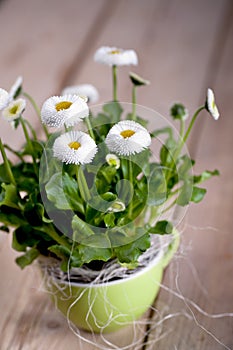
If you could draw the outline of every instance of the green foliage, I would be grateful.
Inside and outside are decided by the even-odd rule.
[[[38,257],[40,253],[39,252],[36,248],[30,248],[32,249],[28,249],[25,254],[21,256],[16,258],[16,262],[21,268],[22,269],[29,265]]]
[[[0,168],[0,230],[8,233],[13,226],[12,245],[13,249],[24,254],[15,259],[21,269],[32,263],[39,255],[50,256],[57,258],[63,271],[86,264],[115,259],[121,264],[130,268],[135,268],[141,254],[149,248],[151,235],[171,234],[173,230],[172,223],[164,219],[159,221],[159,217],[173,205],[186,206],[191,202],[200,203],[207,191],[198,185],[220,173],[216,170],[212,171],[207,170],[198,175],[193,174],[194,161],[186,154],[182,154],[184,132],[183,127],[188,112],[182,104],[175,104],[171,110],[171,117],[179,122],[181,131],[179,137],[175,137],[172,128],[168,127],[155,130],[150,134],[152,138],[159,138],[162,145],[159,151],[159,159],[154,162],[149,149],[127,157],[120,157],[120,168],[107,164],[106,156],[109,152],[104,140],[111,127],[121,120],[124,111],[118,102],[109,102],[104,105],[102,111],[95,116],[90,115],[89,120],[92,126],[98,151],[92,163],[85,166],[81,165],[63,164],[53,157],[53,144],[59,133],[51,135],[47,143],[39,141],[34,130],[25,119],[25,124],[29,129],[31,137],[19,151],[6,148],[20,159],[15,165],[5,159]],[[133,119],[147,128],[148,121],[133,113],[129,113],[126,119]],[[20,119],[14,123],[16,128],[20,123]],[[148,217],[147,223],[144,218]]]

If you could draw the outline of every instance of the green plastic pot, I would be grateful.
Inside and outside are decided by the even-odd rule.
[[[106,333],[114,331],[136,320],[153,304],[154,300],[158,293],[164,270],[172,258],[179,245],[179,235],[176,230],[173,241],[165,253],[161,250],[155,258],[149,265],[126,278],[97,285],[91,284],[73,283],[63,282],[59,287],[59,279],[55,283],[51,283],[49,288],[52,293],[54,299],[57,307],[74,325],[85,330],[100,333]]]

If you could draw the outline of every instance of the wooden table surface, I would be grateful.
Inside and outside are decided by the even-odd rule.
[[[109,45],[135,49],[139,56],[139,65],[134,70],[151,81],[151,86],[141,89],[138,103],[156,110],[166,116],[173,101],[181,101],[188,107],[191,113],[204,101],[207,87],[212,87],[216,94],[221,116],[217,123],[205,113],[200,117],[188,146],[190,153],[198,159],[197,171],[219,168],[221,177],[212,179],[207,183],[208,193],[203,202],[189,207],[186,217],[180,250],[172,264],[167,268],[161,291],[154,305],[156,311],[146,315],[140,325],[134,328],[130,326],[118,332],[108,335],[108,340],[112,345],[105,345],[105,349],[172,350],[200,350],[233,349],[233,235],[232,231],[233,189],[232,173],[233,123],[233,0],[119,0],[115,1],[101,0],[0,0],[0,86],[8,89],[18,75],[23,75],[25,90],[30,92],[40,105],[47,97],[60,93],[61,88],[69,84],[92,83],[99,89],[102,103],[110,99],[111,76],[108,67],[93,63],[93,55],[98,46]],[[11,250],[9,236],[0,234],[0,265],[1,269],[0,292],[0,350],[29,350],[98,349],[102,341],[99,336],[94,337],[82,331],[80,336],[92,342],[88,343],[75,335],[69,328],[66,321],[53,306],[43,288],[33,266],[22,271],[13,263],[16,253]],[[127,75],[128,67],[119,71],[120,101],[130,101],[130,83]],[[21,143],[21,135],[11,140],[12,131],[8,123],[1,122],[0,132],[3,140],[11,141],[14,147]],[[29,107],[28,112],[37,128],[36,117]],[[159,316],[165,317],[163,323],[154,328]],[[137,346],[132,345],[134,339],[138,340]]]

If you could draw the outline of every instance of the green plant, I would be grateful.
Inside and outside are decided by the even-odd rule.
[[[0,108],[3,117],[12,123],[15,129],[21,126],[24,132],[26,142],[19,151],[0,141],[0,149],[3,161],[0,167],[0,214],[1,230],[7,232],[13,227],[12,247],[17,251],[23,253],[15,260],[22,269],[41,255],[52,256],[60,260],[62,270],[90,263],[94,266],[99,261],[105,262],[113,259],[130,268],[136,267],[140,255],[150,247],[151,235],[171,234],[173,228],[173,224],[162,216],[175,205],[185,206],[192,202],[199,203],[207,191],[198,185],[214,175],[218,175],[218,171],[205,171],[199,175],[193,175],[194,160],[182,151],[196,118],[204,108],[217,120],[219,116],[212,90],[208,89],[206,103],[195,112],[187,128],[185,125],[188,114],[186,108],[180,104],[175,104],[171,109],[171,117],[179,123],[180,131],[177,139],[172,126],[147,132],[148,121],[137,115],[136,106],[136,88],[149,83],[134,73],[129,73],[132,84],[132,110],[123,121],[123,105],[117,101],[117,67],[124,64],[137,64],[136,53],[114,48],[104,48],[105,52],[95,54],[96,61],[109,64],[113,72],[113,101],[104,104],[101,111],[95,116],[89,110],[86,98],[73,93],[53,97],[47,100],[40,111],[31,96],[23,90],[21,77],[8,92],[0,88]],[[32,103],[42,123],[45,136],[43,140],[39,140],[28,119],[23,116],[26,104],[25,97]],[[159,151],[160,159],[154,161],[150,147],[151,139],[164,135],[164,143]],[[19,159],[12,164],[7,155],[10,151]],[[58,132],[52,133],[47,127],[61,127]],[[81,125],[86,126],[86,132],[80,131]],[[78,130],[73,129],[78,122]]]

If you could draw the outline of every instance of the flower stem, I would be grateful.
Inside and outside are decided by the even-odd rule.
[[[21,156],[21,154],[13,149],[8,145],[5,144],[4,147],[6,149],[12,153],[16,156],[23,162],[24,162],[23,156]]]
[[[93,139],[95,140],[95,138],[92,127],[89,116],[88,115],[85,119],[86,124],[90,135],[92,138]]]
[[[66,247],[70,249],[71,247],[71,246],[65,237],[59,235],[55,230],[53,226],[54,225],[45,225],[42,227],[42,231],[46,232],[51,238],[61,245]]]
[[[132,120],[135,120],[136,118],[136,85],[133,85],[132,92]]]
[[[32,158],[33,162],[33,165],[35,173],[38,175],[38,173],[36,165],[36,161],[35,157],[33,153],[34,150],[33,149],[32,143],[27,130],[26,125],[26,124],[23,118],[21,117],[20,119],[23,130],[27,144],[28,144],[29,150],[31,153]]]
[[[132,184],[133,187],[133,170],[132,163],[131,159],[128,159],[128,172],[129,180],[130,184]],[[133,198],[132,198],[129,204],[129,216],[131,219],[132,215],[133,201]]]
[[[40,110],[35,101],[32,97],[32,96],[25,92],[23,92],[23,95],[29,100],[33,107],[41,123],[41,121]],[[42,124],[43,128],[44,131],[47,138],[48,140],[49,136],[49,133],[47,128],[46,125]]]
[[[33,137],[36,142],[37,140],[37,138],[36,133],[33,127],[32,126],[28,121],[29,120],[24,120],[24,121],[29,128]]]
[[[11,167],[9,163],[8,159],[6,155],[4,147],[2,143],[2,142],[0,137],[0,149],[4,163],[6,171],[11,183],[16,186],[16,182],[12,172]]]
[[[79,188],[79,189],[81,196],[85,202],[88,202],[91,196],[89,190],[86,180],[85,176],[84,175],[83,170],[81,165],[77,165],[76,170],[76,176]]]
[[[114,65],[112,67],[113,84],[113,101],[116,102],[117,100],[117,67],[118,66]]]
[[[185,143],[190,133],[192,128],[199,113],[204,109],[205,109],[205,106],[201,106],[201,108],[200,106],[194,114],[192,118],[188,128],[184,136],[183,140],[183,144]]]

